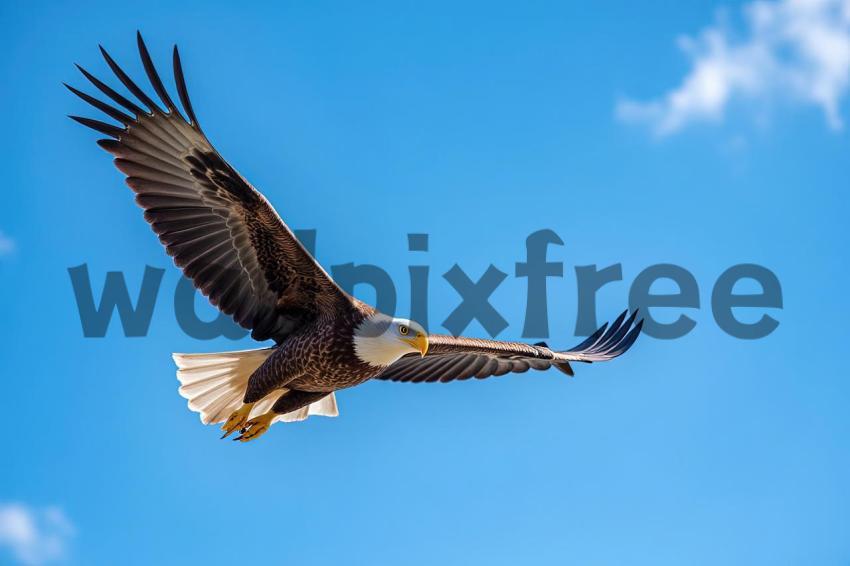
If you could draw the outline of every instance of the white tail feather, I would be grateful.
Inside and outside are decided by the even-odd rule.
[[[174,353],[173,358],[178,368],[177,377],[181,384],[179,391],[180,395],[188,400],[188,408],[200,414],[201,421],[205,424],[214,424],[223,422],[236,410],[240,407],[251,375],[272,353],[273,348],[202,354],[192,354]],[[304,420],[311,415],[338,416],[338,410],[334,394],[332,393],[318,401],[295,411],[276,417],[273,422],[292,422]],[[266,396],[253,407],[250,417],[258,416],[268,411],[286,389],[278,389]]]

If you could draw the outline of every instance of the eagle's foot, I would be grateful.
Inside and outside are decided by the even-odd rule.
[[[268,412],[254,418],[250,419],[240,431],[241,435],[233,439],[236,441],[247,442],[256,438],[257,438],[269,430],[273,420],[278,415],[272,411],[268,411]]]
[[[240,408],[233,412],[221,428],[224,433],[221,439],[225,438],[237,430],[239,430],[245,427],[252,408],[253,410],[254,403],[245,403]]]

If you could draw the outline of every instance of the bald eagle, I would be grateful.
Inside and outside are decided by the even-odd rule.
[[[248,441],[259,437],[276,421],[300,421],[311,415],[337,416],[338,412],[334,392],[373,379],[407,382],[445,382],[555,368],[572,377],[571,362],[607,361],[627,352],[640,333],[642,322],[624,312],[610,327],[605,325],[572,350],[554,351],[543,343],[529,344],[430,334],[417,322],[383,314],[342,290],[299,242],[268,201],[216,151],[201,129],[189,99],[177,46],[173,51],[174,80],[185,118],[164,87],[140,33],[136,37],[145,72],[164,109],[139,87],[101,46],[101,54],[118,79],[139,101],[131,101],[78,65],[85,78],[118,106],[113,106],[68,85],[68,89],[121,125],[71,115],[76,121],[109,137],[96,143],[113,155],[148,223],[178,267],[211,303],[249,331],[254,341],[274,340],[274,346],[254,350],[201,354],[174,354],[181,394],[205,424],[223,423],[223,438],[238,430],[235,440]]]

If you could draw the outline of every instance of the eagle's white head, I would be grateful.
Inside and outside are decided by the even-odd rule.
[[[384,367],[390,365],[406,354],[417,353],[424,357],[429,345],[427,333],[422,326],[411,320],[391,317],[381,313],[377,313],[365,319],[355,330],[353,338],[355,353],[360,360],[374,366]]]

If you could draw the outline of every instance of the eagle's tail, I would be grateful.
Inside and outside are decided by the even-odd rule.
[[[177,377],[181,384],[179,391],[180,395],[188,400],[188,406],[191,410],[199,413],[203,424],[212,424],[224,422],[228,416],[240,407],[251,375],[266,359],[272,353],[273,348],[201,354],[174,353],[173,358],[178,368]],[[280,421],[290,422],[303,420],[311,415],[338,416],[338,411],[334,394],[332,393],[317,402],[287,414],[278,416],[273,422]],[[265,413],[286,390],[280,389],[273,392],[256,404],[251,413],[251,417]]]

